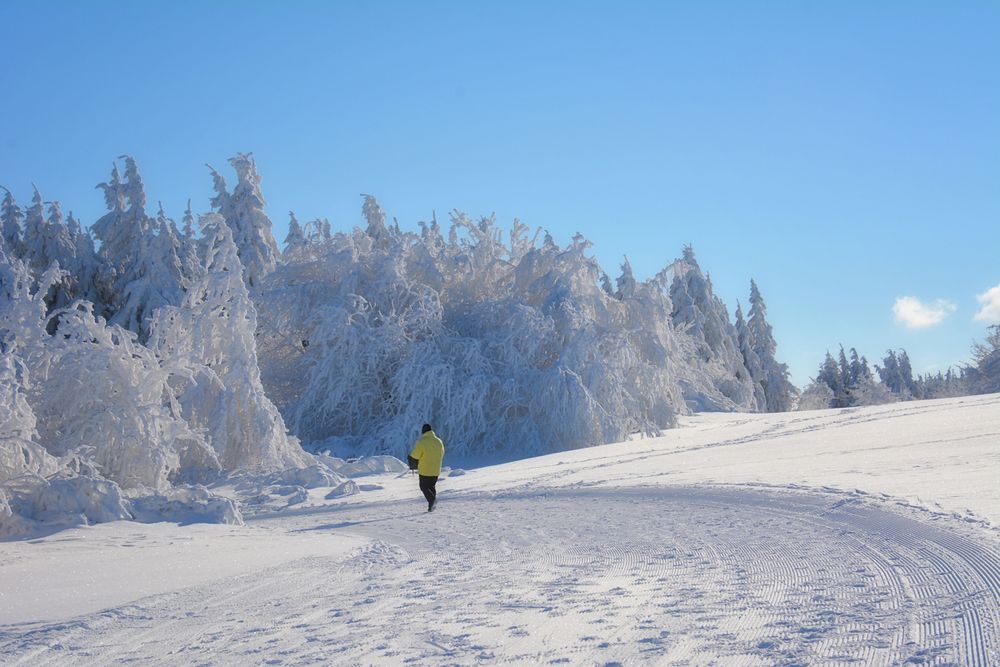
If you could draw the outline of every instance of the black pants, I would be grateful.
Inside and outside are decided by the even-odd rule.
[[[429,476],[419,475],[419,487],[428,502],[429,507],[432,506],[436,498],[436,483],[438,479],[438,476]]]

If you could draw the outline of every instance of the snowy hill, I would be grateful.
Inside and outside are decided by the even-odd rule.
[[[145,664],[705,664],[999,664],[1000,654],[1000,394],[854,409],[760,415],[721,414],[689,416],[665,435],[447,474],[439,484],[440,508],[428,515],[412,477],[383,472],[353,479],[361,493],[325,500],[331,489],[317,488],[300,504],[249,515],[244,526],[113,523],[73,529],[33,540],[0,542],[0,662],[13,665],[90,664],[135,661]]]

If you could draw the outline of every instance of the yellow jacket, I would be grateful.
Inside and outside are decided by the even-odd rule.
[[[439,439],[433,431],[428,431],[419,438],[410,454],[411,457],[418,460],[418,474],[424,476],[440,476],[444,452],[443,442]]]

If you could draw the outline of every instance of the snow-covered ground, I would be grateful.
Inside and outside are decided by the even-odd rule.
[[[328,489],[314,489],[308,502],[247,517],[247,526],[184,526],[122,522],[70,530],[30,540],[0,542],[0,663],[17,665],[138,663],[143,664],[742,664],[1000,664],[1000,394],[864,408],[769,415],[720,414],[692,416],[662,436],[452,473],[439,482],[439,508],[429,515],[411,477],[386,474],[356,478],[361,494],[325,501]]]

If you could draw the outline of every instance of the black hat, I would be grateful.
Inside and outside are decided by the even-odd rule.
[[[430,424],[425,423],[422,427],[421,433],[426,433],[432,431],[432,428]]]

